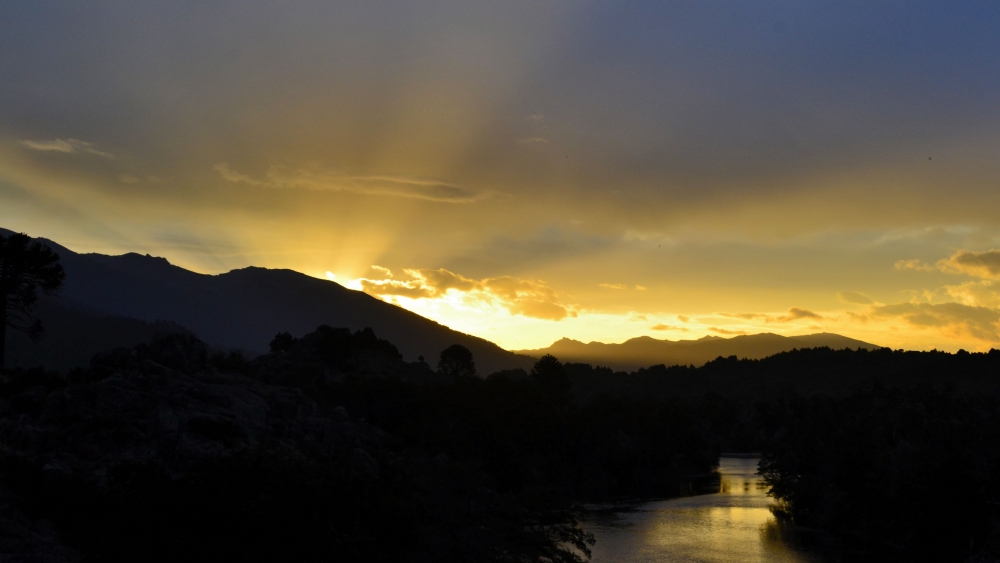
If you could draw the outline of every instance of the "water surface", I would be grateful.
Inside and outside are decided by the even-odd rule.
[[[807,552],[775,519],[768,508],[774,502],[767,494],[767,486],[756,473],[758,458],[722,457],[720,463],[721,480],[719,493],[644,503],[595,507],[584,527],[598,539],[593,550],[593,563],[649,563],[653,562],[704,563],[820,563],[824,560],[817,554]]]

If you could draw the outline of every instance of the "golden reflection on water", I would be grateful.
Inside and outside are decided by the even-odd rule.
[[[769,509],[773,501],[767,494],[767,485],[756,473],[757,459],[721,458],[720,463],[720,485],[718,493],[619,507],[604,507],[586,526],[597,538],[593,559],[595,563],[689,562],[694,563],[746,563],[761,562],[814,563],[820,561],[816,556],[805,553],[787,540]]]

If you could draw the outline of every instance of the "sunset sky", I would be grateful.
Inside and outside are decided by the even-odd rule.
[[[786,335],[832,332],[895,348],[987,350],[1000,347],[1000,2],[863,2],[377,1],[59,2],[2,0],[0,4],[0,226],[56,241],[78,252],[151,253],[198,272],[217,273],[250,265],[293,269],[382,297],[445,324],[513,349],[545,347],[561,337],[616,342],[643,335],[676,340],[768,331]]]

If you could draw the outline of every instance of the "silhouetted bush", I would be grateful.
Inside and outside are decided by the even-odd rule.
[[[842,398],[794,398],[760,406],[760,419],[770,434],[760,468],[775,497],[784,502],[783,511],[798,524],[843,532],[877,546],[888,546],[919,560],[958,561],[983,546],[998,515],[996,481],[1000,473],[1000,411],[994,398],[971,398],[926,388],[906,391],[877,387]]]

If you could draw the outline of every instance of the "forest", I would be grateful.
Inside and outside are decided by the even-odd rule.
[[[77,553],[92,561],[174,560],[208,552],[220,558],[326,560],[333,553],[359,561],[586,561],[592,539],[578,524],[584,502],[694,495],[709,486],[720,451],[762,451],[762,471],[780,502],[779,515],[791,525],[829,531],[858,549],[897,556],[933,553],[938,560],[956,560],[990,550],[996,540],[996,500],[989,486],[998,474],[996,376],[1000,371],[1000,351],[978,353],[800,350],[757,361],[720,358],[700,368],[657,366],[629,374],[543,357],[530,372],[515,370],[477,377],[472,354],[443,354],[437,371],[424,361],[405,362],[392,344],[371,332],[323,327],[300,338],[277,334],[270,353],[250,360],[238,351],[213,351],[189,333],[164,334],[147,344],[97,355],[88,368],[61,373],[27,370],[8,371],[0,384],[2,486],[8,506],[26,522],[50,522],[50,544],[37,544],[44,531],[32,530],[36,548],[50,554]]]

